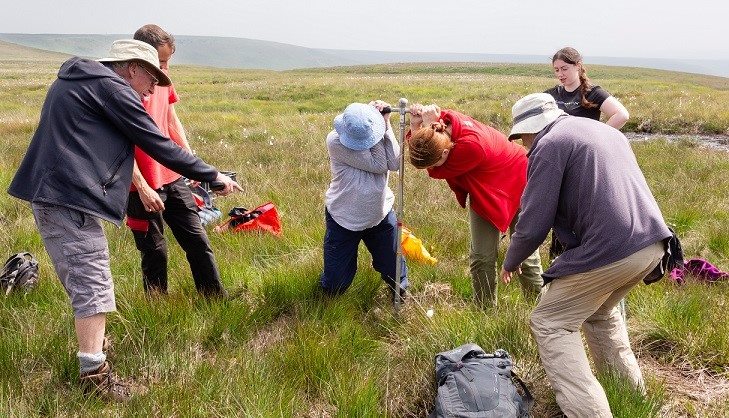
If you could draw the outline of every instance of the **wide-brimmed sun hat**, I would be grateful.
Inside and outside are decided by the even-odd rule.
[[[553,122],[560,116],[566,114],[563,110],[559,109],[553,97],[546,93],[535,93],[526,96],[518,100],[512,107],[513,125],[511,132],[509,136],[509,140],[520,138],[522,134],[536,134]]]
[[[123,39],[114,41],[107,57],[97,60],[100,62],[118,62],[136,60],[148,64],[147,69],[153,72],[158,81],[158,85],[163,86],[167,86],[171,85],[171,79],[160,68],[159,58],[157,50],[151,45],[145,42],[131,39]]]
[[[386,125],[383,116],[375,107],[367,104],[357,103],[352,103],[346,107],[343,113],[334,118],[334,127],[339,136],[340,141],[345,147],[359,151],[369,149],[383,139],[386,129]]]

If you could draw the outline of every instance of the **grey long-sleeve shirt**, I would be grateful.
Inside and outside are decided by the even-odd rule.
[[[399,166],[400,146],[394,138],[393,130],[388,129],[383,139],[369,149],[357,152],[342,145],[336,131],[331,131],[326,138],[326,143],[329,154],[332,179],[325,196],[326,207],[333,219],[341,226],[353,231],[359,231],[375,226],[380,223],[391,210],[394,202],[394,194],[388,186],[388,171],[398,171]]]
[[[566,249],[543,274],[545,281],[568,275],[589,271],[622,259],[652,244],[671,236],[656,202],[638,165],[628,141],[618,130],[594,120],[564,115],[538,134],[528,156],[529,160],[527,185],[521,200],[521,212],[504,263],[505,271],[515,271],[520,263],[539,247],[552,227]]]

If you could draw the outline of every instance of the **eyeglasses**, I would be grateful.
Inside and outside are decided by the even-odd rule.
[[[141,67],[151,78],[153,86],[155,86],[159,84],[159,81],[157,77],[155,77],[149,70],[148,71],[144,65],[140,65]]]

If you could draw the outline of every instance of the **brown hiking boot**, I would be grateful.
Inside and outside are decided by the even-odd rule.
[[[129,400],[131,396],[131,392],[129,386],[121,381],[119,377],[113,372],[110,363],[107,361],[95,371],[80,375],[80,381],[85,393],[99,396],[106,400],[118,402],[125,402]]]

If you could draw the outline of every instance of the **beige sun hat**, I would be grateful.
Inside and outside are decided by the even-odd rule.
[[[563,110],[559,109],[554,99],[550,94],[544,93],[535,93],[526,96],[518,100],[512,107],[513,125],[511,132],[509,136],[509,140],[520,138],[522,134],[536,134],[553,122],[560,116],[566,114]]]
[[[149,70],[153,71],[154,75],[159,82],[159,86],[167,86],[171,85],[171,80],[160,68],[158,53],[156,49],[151,45],[145,42],[131,39],[123,39],[114,41],[109,52],[108,57],[99,59],[98,62],[118,62],[135,60],[144,62],[149,64]]]

